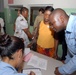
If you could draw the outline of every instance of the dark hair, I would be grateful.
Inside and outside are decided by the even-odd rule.
[[[21,7],[20,12],[22,15],[22,12],[27,11],[29,10],[25,7]]]
[[[42,7],[41,9],[40,7],[39,12],[42,11],[40,12],[44,13],[44,9]]]
[[[13,59],[12,56],[14,53],[20,49],[22,49],[22,52],[24,52],[24,45],[23,41],[19,38],[14,36],[10,36],[6,34],[2,35],[0,35],[0,53],[1,57],[6,57],[6,56],[10,58],[11,59]]]
[[[54,9],[52,6],[47,6],[46,8],[45,6],[45,11],[49,10],[50,11],[52,12]]]

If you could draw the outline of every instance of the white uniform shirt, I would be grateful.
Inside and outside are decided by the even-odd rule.
[[[29,43],[29,40],[27,34],[22,30],[28,28],[28,25],[26,19],[21,15],[19,15],[18,18],[17,18],[15,23],[16,27],[14,35],[18,37],[23,38],[25,46],[26,48]]]
[[[4,34],[4,28],[3,30],[4,25],[4,21],[1,17],[0,19],[0,23],[1,27],[1,34]]]

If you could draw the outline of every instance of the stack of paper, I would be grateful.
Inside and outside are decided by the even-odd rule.
[[[28,62],[27,65],[30,65],[36,68],[38,68],[46,70],[47,68],[47,60],[46,60],[42,58],[37,57],[39,56],[34,56],[34,54]]]

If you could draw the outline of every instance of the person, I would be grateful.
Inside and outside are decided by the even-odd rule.
[[[74,15],[72,15],[68,16],[64,10],[60,8],[58,8],[54,10],[50,16],[50,23],[52,28],[57,32],[62,31],[60,30],[65,30],[65,37],[68,50],[67,53],[66,59],[63,65],[59,67],[56,67],[55,72],[56,75],[65,75],[74,73],[76,70],[76,16]]]
[[[55,52],[54,49],[54,42],[55,44],[54,39],[54,31],[53,30],[49,28],[49,17],[51,13],[54,9],[53,7],[49,6],[48,5],[45,9],[44,16],[44,20],[39,23],[37,31],[37,52],[48,56],[51,57],[53,57]]]
[[[62,54],[61,58],[59,57],[57,53],[56,52],[57,58],[58,59],[62,61],[63,61],[67,58],[65,58],[67,54],[67,47],[65,39],[65,31],[63,30],[57,33],[56,34],[56,38],[55,38],[57,41],[56,49],[57,49],[56,51],[58,52],[58,46],[60,43],[62,46]]]
[[[24,45],[23,41],[19,38],[14,36],[10,36],[6,34],[2,35],[0,37],[0,54],[1,58],[0,63],[0,75],[27,75],[27,74],[20,73],[14,68],[20,68],[21,69],[20,65],[21,66],[23,62],[24,49]],[[35,75],[35,73],[34,72],[30,72],[30,74],[29,75]]]
[[[35,29],[39,23],[40,22],[43,20],[44,9],[42,8],[40,8],[39,11],[39,13],[35,20],[34,25],[34,31]]]
[[[14,35],[15,36],[22,38],[23,42],[24,40],[25,46],[26,47],[28,47],[29,43],[29,39],[32,39],[33,37],[33,36],[30,32],[28,27],[27,20],[26,20],[28,16],[28,9],[26,7],[22,7],[20,10],[20,15],[17,17],[15,25],[16,25],[16,27]]]
[[[1,17],[0,19],[0,24],[1,30],[1,34],[4,34],[5,33],[3,28],[4,26],[4,21]]]
[[[34,28],[32,33],[35,38],[36,31],[37,33],[37,28],[39,24],[43,19],[44,15],[44,9],[42,8],[39,9],[39,14],[36,16],[34,24]],[[34,40],[34,38],[31,42],[31,47],[30,48],[35,51],[36,51],[37,47],[37,44]],[[33,43],[33,41],[34,41],[34,42]]]

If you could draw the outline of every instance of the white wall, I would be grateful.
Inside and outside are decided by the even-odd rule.
[[[76,8],[76,0],[14,0],[14,4],[12,5],[22,5],[28,7],[31,5],[36,4],[34,5],[41,4],[39,5],[43,4],[47,4],[45,5],[49,4],[53,4],[53,7],[56,8]],[[8,0],[4,0],[4,7],[8,7]]]
[[[16,5],[17,4],[23,4],[23,6],[29,7],[30,4],[53,4],[53,7],[56,8],[76,8],[76,0],[14,0],[14,4]]]

